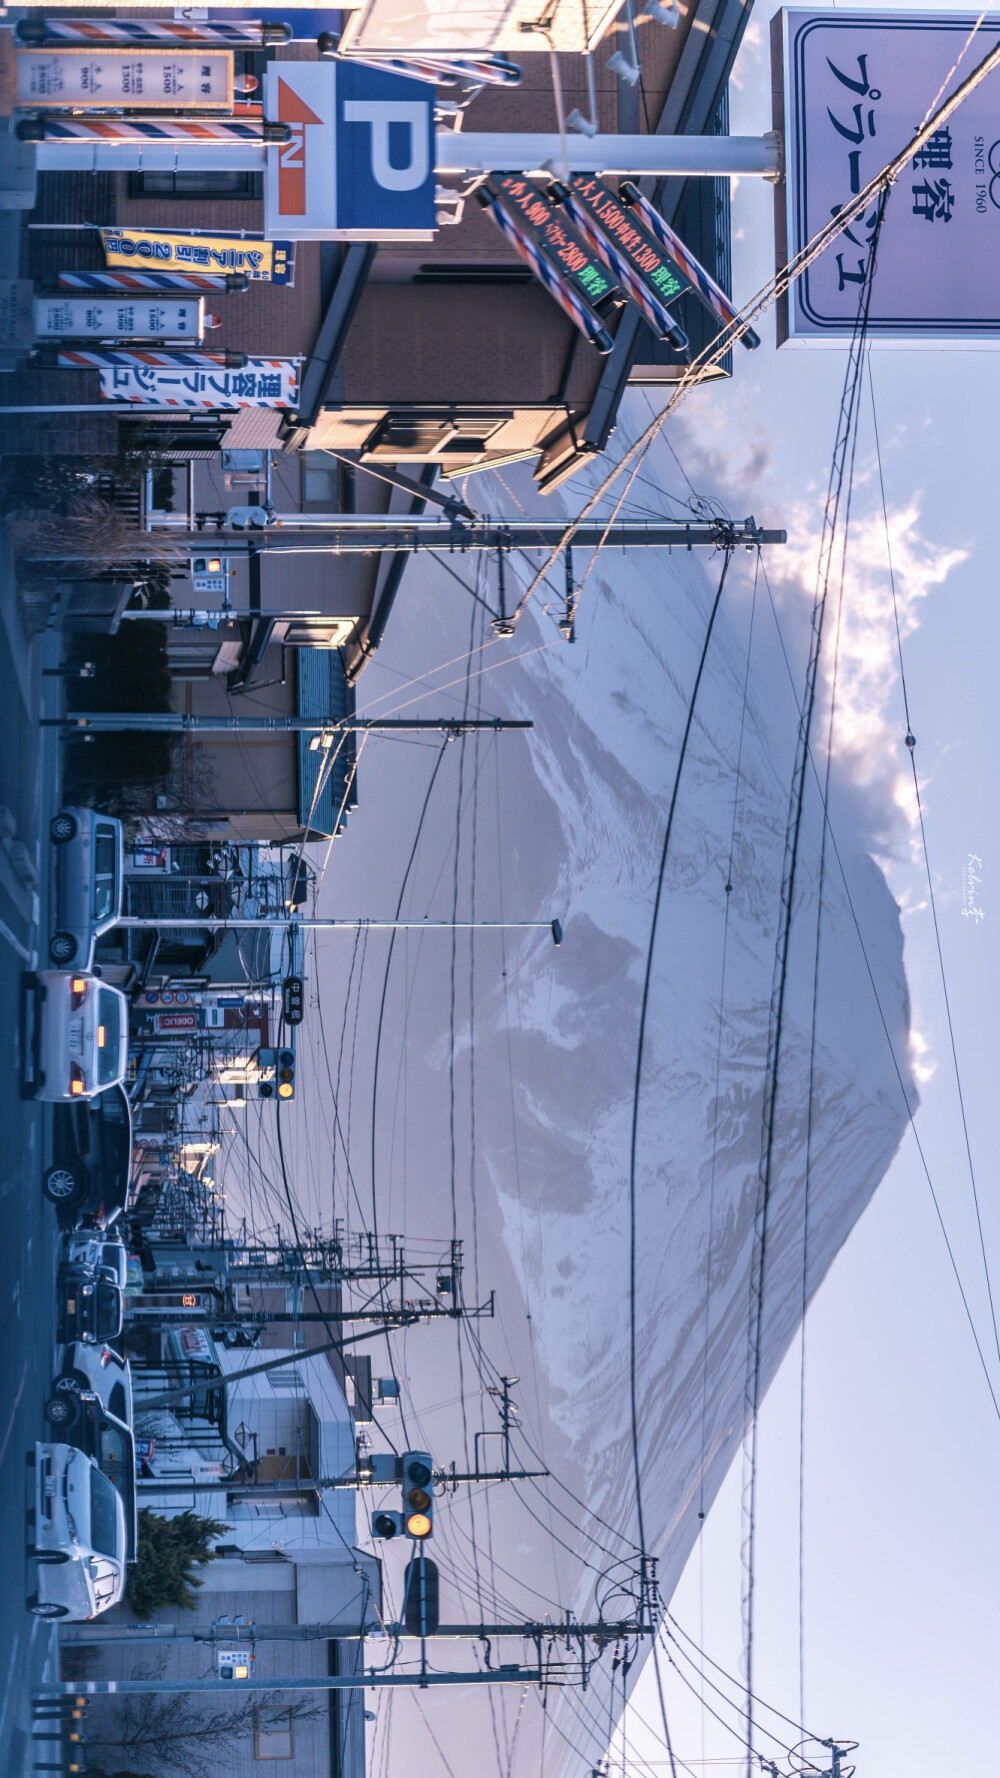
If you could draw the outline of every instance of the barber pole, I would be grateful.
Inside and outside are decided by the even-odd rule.
[[[572,322],[599,352],[606,354],[612,349],[613,340],[598,316],[545,257],[536,243],[486,189],[480,188],[476,195],[504,236],[543,286],[562,308]]]
[[[665,339],[679,351],[686,349],[689,339],[672,314],[638,276],[629,260],[592,219],[589,211],[573,190],[563,185],[550,187],[551,193],[563,203],[577,230],[617,279],[629,298],[640,311],[656,336]]]
[[[89,44],[149,44],[162,43],[196,47],[205,44],[261,47],[288,41],[292,35],[292,28],[284,23],[247,20],[220,22],[173,20],[45,18],[20,20],[16,27],[16,35],[20,43],[32,46],[61,42]]]
[[[619,184],[619,194],[623,202],[634,211],[648,232],[687,279],[703,305],[728,327],[739,321],[739,312],[731,300],[653,206],[632,182],[624,180]],[[760,337],[749,327],[740,337],[742,345],[752,350],[760,346]]]
[[[210,275],[194,273],[146,272],[112,271],[60,272],[58,282],[60,289],[84,290],[167,291],[245,292],[249,287],[249,280],[241,274]]]
[[[118,368],[139,366],[161,368],[208,368],[241,369],[246,362],[246,354],[231,352],[214,353],[155,350],[83,350],[68,349],[59,351],[56,362],[61,368]]]
[[[79,119],[50,115],[22,118],[15,129],[19,140],[37,142],[80,141],[110,144],[140,141],[172,141],[199,145],[244,143],[259,144],[287,142],[292,134],[288,125],[258,120],[228,121],[104,118]]]
[[[377,54],[357,55],[345,53],[337,58],[349,64],[358,64],[437,85],[452,85],[462,82],[478,85],[518,86],[522,79],[522,70],[518,65],[498,56],[475,58],[448,56],[426,52],[403,57]],[[335,33],[321,33],[317,41],[321,56],[337,55]]]

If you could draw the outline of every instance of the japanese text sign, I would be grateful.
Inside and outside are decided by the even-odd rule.
[[[217,274],[243,274],[253,281],[269,281],[278,284],[291,284],[294,279],[294,250],[290,242],[162,229],[149,230],[132,227],[107,227],[99,231],[108,267],[142,270]]]
[[[778,16],[775,46],[782,54],[787,187],[779,197],[779,258],[791,258],[911,140],[931,108],[955,89],[998,42],[1000,19],[989,15],[966,50],[975,15],[787,10]],[[915,342],[1000,337],[1000,72],[983,81],[914,157],[889,194],[878,244],[869,318],[870,337]],[[779,341],[838,339],[852,335],[866,278],[877,211],[874,202],[794,283],[779,315]]]
[[[146,297],[140,294],[80,296],[36,297],[34,305],[35,334],[40,338],[91,338],[108,340],[133,339],[199,342],[203,332],[203,299],[195,297],[169,298]]]
[[[227,411],[250,407],[294,408],[298,400],[299,359],[251,358],[241,370],[145,366],[101,367],[101,397],[110,401],[138,403],[159,407]]]
[[[593,217],[604,233],[625,257],[641,280],[651,287],[660,301],[669,302],[689,288],[688,281],[665,256],[657,243],[653,242],[629,211],[601,181],[591,175],[582,174],[573,176],[570,183],[574,196]]]
[[[282,61],[269,64],[265,76],[265,116],[290,126],[291,138],[269,155],[265,184],[265,235],[297,239],[328,239],[369,241],[430,241],[436,226],[434,146],[434,92],[425,83],[342,61],[313,63]]]
[[[154,108],[160,110],[182,109],[230,110],[233,103],[233,52],[218,49],[192,50],[101,47],[26,49],[16,51],[16,105],[20,107],[101,110]]]
[[[540,190],[521,174],[496,173],[489,184],[522,222],[530,228],[547,254],[572,281],[587,300],[600,312],[617,293],[617,288],[609,272],[585,247],[565,219]]]

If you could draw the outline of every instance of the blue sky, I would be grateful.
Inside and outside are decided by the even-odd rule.
[[[1000,1542],[995,1501],[1000,1431],[911,1134],[821,1289],[806,1326],[804,1720],[820,1732],[859,1739],[859,1772],[926,1778],[951,1770],[976,1778],[996,1772],[994,1711]],[[993,486],[1000,364],[994,349],[905,350],[875,346],[871,358],[904,625],[904,655],[951,1008],[990,1263],[1000,1258],[994,1130],[1000,869],[996,832],[998,739],[993,714],[998,628]],[[1000,1370],[986,1294],[923,864],[913,826],[869,402],[862,418],[849,592],[854,637],[841,747],[876,830],[882,822],[881,860],[903,911],[906,957],[923,1084],[917,1125],[998,1395]],[[690,400],[674,434],[726,492],[731,510],[788,526],[803,578],[813,556],[845,362],[842,350],[774,352],[773,319],[754,358],[741,353],[733,385]],[[755,1689],[791,1717],[799,1719],[799,1347],[790,1352],[761,1414]],[[678,1619],[732,1674],[740,1671],[740,1466],[715,1504],[673,1604]],[[746,179],[734,194],[734,294],[741,301],[765,283],[773,267],[771,188]],[[768,25],[773,6],[759,3],[732,87],[732,132],[754,133],[769,127]],[[693,1762],[739,1758],[739,1751],[676,1680],[667,1682],[676,1751]],[[635,1696],[643,1717],[658,1722],[655,1688],[647,1671]],[[664,1752],[633,1722],[634,1747],[658,1763]],[[968,860],[976,863],[975,914],[963,910]]]

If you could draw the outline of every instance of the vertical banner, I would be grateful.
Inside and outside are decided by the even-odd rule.
[[[599,314],[613,311],[622,293],[602,262],[585,247],[566,220],[543,193],[521,174],[494,173],[487,183],[487,189],[514,214],[538,241],[541,248]]]
[[[732,300],[660,214],[632,182],[623,179],[619,185],[620,197],[653,240],[659,245],[677,270],[687,281],[693,295],[726,327],[738,320],[738,310]],[[748,327],[740,337],[745,348],[752,350],[760,346],[760,337]]]
[[[785,109],[780,121],[786,146],[786,181],[775,193],[780,262],[793,256],[904,147],[936,99],[952,93],[1000,39],[998,14],[866,12],[785,9],[773,22],[772,50],[781,78],[772,85]],[[994,72],[972,94],[917,154],[888,194],[867,321],[869,337],[916,342],[1000,337],[1000,73]],[[779,343],[834,340],[852,335],[868,270],[877,207],[873,203],[797,278],[779,309]]]
[[[656,336],[667,340],[681,351],[689,344],[686,335],[665,303],[684,291],[686,283],[660,252],[630,220],[611,191],[591,175],[575,175],[570,186],[554,186],[578,230],[616,276]]]
[[[111,365],[100,369],[102,398],[113,402],[145,404],[158,407],[229,411],[250,407],[296,408],[298,400],[299,360],[254,358],[239,370],[137,365]]]
[[[612,349],[613,340],[597,314],[554,265],[546,258],[535,240],[520,223],[497,199],[487,184],[477,189],[476,196],[509,243],[582,334],[604,355]]]
[[[57,107],[75,110],[164,109],[231,110],[233,103],[233,52],[209,47],[203,50],[98,48],[19,49],[16,53],[16,106],[36,109]]]
[[[178,230],[123,226],[101,228],[100,235],[108,267],[167,272],[241,273],[252,280],[291,285],[294,281],[294,248],[290,241],[267,240],[259,236],[230,236]]]

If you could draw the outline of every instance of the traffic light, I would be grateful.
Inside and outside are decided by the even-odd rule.
[[[391,1539],[403,1533],[404,1527],[403,1514],[394,1511],[380,1510],[371,1515],[371,1530],[374,1537],[385,1540]]]
[[[273,1071],[277,1064],[278,1051],[274,1048],[262,1047],[257,1052],[258,1069],[262,1070]],[[273,1078],[268,1079],[258,1079],[257,1086],[258,1097],[262,1099],[274,1099],[276,1084]]]
[[[431,1456],[424,1452],[407,1452],[402,1459],[403,1515],[406,1533],[419,1542],[428,1539],[433,1535],[433,1469]]]
[[[424,1637],[436,1634],[439,1626],[439,1577],[436,1565],[422,1550],[408,1562],[405,1573],[403,1611],[404,1626],[410,1635]]]
[[[287,1101],[294,1098],[295,1090],[295,1052],[290,1049],[281,1049],[278,1053],[275,1074],[276,1095],[280,1100]]]

